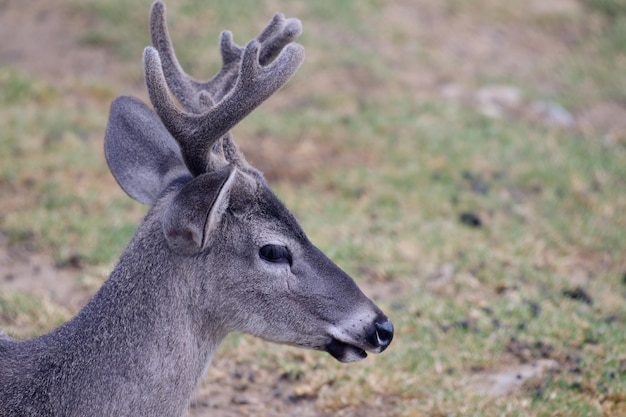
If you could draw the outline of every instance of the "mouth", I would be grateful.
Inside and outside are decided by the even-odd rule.
[[[367,357],[367,353],[363,349],[353,345],[346,343],[332,337],[331,341],[326,344],[325,349],[330,355],[340,362],[345,363],[354,362],[362,360]]]
[[[351,329],[357,326],[353,323],[351,327],[349,323],[342,326],[332,326],[328,332],[328,336],[321,348],[332,356],[337,360],[344,363],[360,361],[367,357],[367,352],[375,353],[377,354],[383,352],[390,344],[393,338],[393,326],[389,319],[382,315],[371,326],[367,326],[360,331],[356,332],[347,331],[346,328]]]

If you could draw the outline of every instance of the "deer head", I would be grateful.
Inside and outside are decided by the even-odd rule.
[[[105,154],[113,175],[124,190],[133,198],[152,207],[149,217],[160,223],[159,232],[150,238],[166,241],[177,274],[194,283],[198,295],[197,318],[201,331],[223,335],[231,331],[245,332],[273,342],[326,351],[341,362],[360,360],[369,352],[381,353],[392,341],[394,327],[384,314],[362,293],[353,280],[311,243],[294,217],[271,191],[261,173],[247,162],[233,141],[229,130],[288,81],[304,60],[304,47],[293,42],[303,30],[298,20],[277,14],[257,37],[242,47],[234,43],[230,32],[222,32],[220,42],[223,67],[213,78],[205,82],[194,80],[182,70],[176,58],[165,22],[165,6],[158,0],[152,7],[150,24],[154,47],[146,47],[143,57],[146,84],[154,110],[132,97],[120,96],[112,104],[105,139]]]

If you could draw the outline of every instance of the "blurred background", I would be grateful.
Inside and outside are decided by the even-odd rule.
[[[302,19],[306,63],[286,86],[234,129],[234,136],[249,160],[263,171],[275,191],[300,220],[312,241],[355,278],[361,287],[392,317],[398,334],[387,352],[355,364],[341,365],[325,354],[269,344],[240,334],[227,338],[191,405],[192,416],[625,416],[626,412],[626,6],[625,0],[492,0],[232,1],[168,0],[168,23],[177,54],[188,74],[207,80],[221,67],[217,40],[220,32],[229,28],[240,45],[256,35],[276,11]],[[147,99],[140,57],[149,41],[148,18],[151,0],[0,0],[0,329],[16,338],[32,337],[50,330],[74,315],[103,282],[147,210],[124,194],[108,171],[101,148],[111,100],[121,93]]]

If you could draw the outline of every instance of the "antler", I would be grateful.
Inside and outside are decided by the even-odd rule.
[[[144,64],[146,83],[152,104],[166,127],[178,142],[187,166],[193,175],[198,175],[206,171],[208,154],[212,146],[243,118],[285,84],[293,75],[303,61],[304,51],[301,45],[291,42],[301,34],[302,27],[297,19],[286,19],[280,14],[276,14],[264,30],[243,48],[234,43],[230,31],[222,32],[220,41],[223,66],[216,76],[205,82],[196,81],[183,71],[175,55],[165,21],[165,5],[158,0],[153,6],[151,14],[151,28],[153,43],[156,48],[147,47],[144,52]],[[179,109],[168,94],[168,87],[184,109]],[[231,138],[227,136],[226,141],[231,143]],[[232,149],[232,144],[223,144]]]

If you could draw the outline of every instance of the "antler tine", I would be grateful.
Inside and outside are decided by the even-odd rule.
[[[302,32],[302,23],[297,19],[293,18],[285,19],[281,13],[276,13],[262,32],[256,37],[256,41],[260,43],[260,52],[258,60],[261,66],[267,66],[281,53],[285,46],[293,42]],[[223,64],[222,70],[211,80],[202,84],[204,89],[212,92],[216,102],[225,96],[232,87],[236,79],[230,70],[233,64],[237,66],[237,71],[245,49],[233,42],[231,31],[222,32],[220,41]]]
[[[145,80],[151,102],[164,125],[176,140],[179,144],[186,165],[192,174],[196,176],[205,171],[208,152],[213,144],[220,138],[218,137],[207,142],[198,140],[183,140],[179,139],[189,135],[185,120],[189,118],[189,115],[180,110],[173,101],[169,93],[162,67],[161,60],[157,51],[151,47],[145,47],[143,56]]]
[[[239,70],[239,75],[231,90],[217,103],[203,113],[189,113],[179,110],[168,94],[167,85],[158,52],[149,46],[144,53],[144,63],[146,83],[152,104],[166,127],[179,143],[187,165],[193,175],[198,175],[206,171],[208,153],[214,143],[259,105],[285,84],[300,66],[304,58],[304,49],[301,45],[293,43],[286,46],[270,65],[261,66],[259,62],[260,43],[255,38],[246,45]]]
[[[185,109],[189,111],[200,112],[201,108],[199,107],[200,101],[197,96],[202,89],[203,84],[195,80],[184,72],[177,59],[169,33],[166,22],[166,9],[165,4],[160,1],[154,1],[150,15],[150,30],[153,45],[160,53],[163,71],[169,87],[174,95]]]
[[[242,57],[245,49],[234,42],[231,31],[223,31],[220,36],[220,47],[222,59],[222,69],[209,81],[201,82],[194,79],[185,73],[177,60],[166,23],[166,7],[160,0],[154,3],[151,11],[150,24],[153,45],[159,51],[162,61],[166,81],[173,94],[187,111],[199,113],[228,94],[237,80]],[[286,19],[278,12],[256,39],[261,45],[261,49],[259,61],[262,66],[268,65],[278,56],[285,46],[294,41],[302,32],[302,26],[299,20],[294,18]]]
[[[262,65],[266,65],[276,58],[284,47],[288,44],[292,42],[302,34],[302,24],[298,19],[294,18],[285,19],[281,13],[276,13],[265,29],[256,38],[262,45],[259,61]]]

